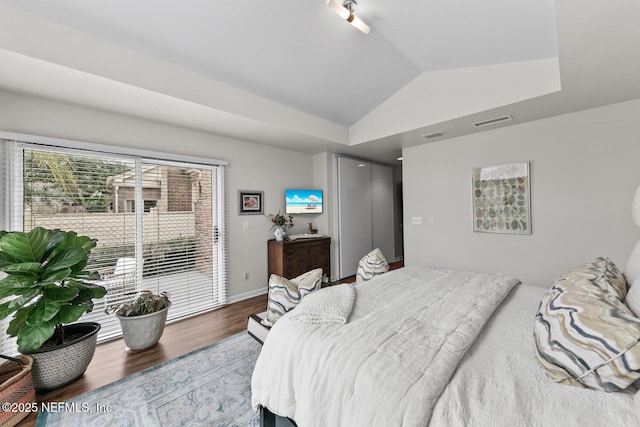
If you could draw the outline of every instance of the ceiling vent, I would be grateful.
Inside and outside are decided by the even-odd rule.
[[[423,138],[427,139],[431,139],[441,137],[446,135],[447,134],[443,131],[439,131],[435,132],[422,135]]]
[[[480,127],[492,125],[503,122],[512,120],[513,119],[511,115],[505,115],[503,116],[494,118],[474,123],[472,124],[476,127]]]

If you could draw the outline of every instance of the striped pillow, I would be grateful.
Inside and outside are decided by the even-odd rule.
[[[356,277],[356,283],[362,283],[373,278],[374,276],[382,274],[389,270],[389,266],[384,256],[379,248],[376,248],[369,253],[360,260],[357,268]]]
[[[609,258],[598,258],[564,274],[543,297],[534,324],[534,335],[538,360],[550,378],[556,382],[607,391],[623,390],[640,377],[640,321],[623,302],[626,295],[626,279]]]
[[[318,268],[305,273],[291,280],[272,274],[269,280],[269,287],[267,313],[267,317],[260,322],[267,326],[271,326],[285,314],[295,308],[305,295],[321,288],[323,268]]]

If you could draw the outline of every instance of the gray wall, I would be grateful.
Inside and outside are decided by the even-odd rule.
[[[312,155],[269,147],[248,142],[220,137],[129,117],[61,104],[0,91],[0,130],[21,133],[133,148],[226,160],[230,163],[227,172],[227,188],[229,267],[229,295],[231,301],[266,292],[267,288],[267,240],[274,237],[269,231],[270,221],[263,216],[237,214],[237,193],[239,189],[264,191],[265,201],[265,213],[276,213],[279,209],[284,211],[284,190],[288,187],[314,187],[314,160]],[[304,218],[296,222],[294,233],[305,233],[311,219]],[[320,233],[329,234],[326,223],[316,217]],[[244,272],[249,272],[249,280],[243,278]],[[4,165],[0,157],[0,168]],[[0,208],[0,216],[5,212]]]
[[[631,219],[631,203],[635,190],[640,183],[640,99],[617,104],[405,149],[403,155],[405,261],[407,265],[436,265],[482,271],[498,271],[517,276],[525,283],[547,287],[568,268],[598,256],[608,256],[622,269],[635,242],[640,239],[640,232]],[[475,167],[516,161],[531,161],[532,235],[512,235],[472,232],[471,214],[470,170]],[[411,217],[423,217],[422,225],[412,225]]]

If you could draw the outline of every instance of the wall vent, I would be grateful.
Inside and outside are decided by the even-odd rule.
[[[503,116],[494,118],[474,123],[472,124],[476,127],[481,127],[495,124],[506,121],[509,121],[513,119],[511,115],[505,115]]]
[[[447,134],[443,131],[436,131],[438,132],[434,132],[422,135],[422,137],[426,139],[430,139],[444,136]]]

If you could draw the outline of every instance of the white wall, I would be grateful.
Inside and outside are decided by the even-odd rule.
[[[0,130],[74,140],[225,160],[229,162],[227,173],[227,199],[229,235],[229,295],[231,301],[265,292],[267,288],[267,240],[274,237],[269,231],[270,221],[262,215],[238,215],[237,190],[264,190],[265,204],[265,213],[275,213],[280,209],[284,212],[284,189],[288,187],[312,187],[314,183],[313,166],[313,156],[305,154],[212,135],[134,118],[56,103],[0,91]],[[308,221],[302,220],[296,222],[293,233],[305,232]],[[244,281],[243,272],[249,272],[249,279]],[[245,231],[242,224],[246,221],[249,228]]]
[[[570,267],[598,256],[608,256],[622,269],[635,242],[640,239],[640,232],[631,219],[631,202],[636,188],[640,183],[640,99],[617,104],[410,148],[403,151],[405,265],[434,265],[483,271],[498,271],[517,276],[525,283],[546,287]],[[472,232],[471,214],[470,170],[475,167],[515,161],[531,161],[531,177],[532,235],[512,235]],[[423,217],[422,225],[411,225],[411,217]],[[429,217],[433,218],[433,225],[429,225]]]

